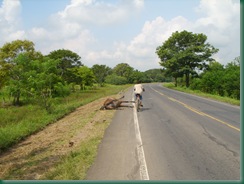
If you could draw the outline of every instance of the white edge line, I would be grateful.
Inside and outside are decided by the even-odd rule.
[[[140,174],[142,180],[149,180],[149,176],[147,168],[147,164],[146,163],[144,151],[142,142],[141,135],[139,127],[138,117],[137,116],[137,112],[135,107],[135,103],[134,105],[133,111],[134,117],[134,121],[135,131],[137,143],[137,150],[139,162]],[[132,100],[134,100],[134,96],[133,94]]]

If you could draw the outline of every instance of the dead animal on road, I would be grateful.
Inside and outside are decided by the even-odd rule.
[[[105,110],[105,109],[107,110],[118,109],[118,107],[131,107],[131,105],[124,105],[121,103],[132,103],[130,102],[134,103],[134,101],[124,101],[120,99],[124,98],[124,96],[122,96],[122,97],[118,99],[114,98],[108,98],[104,101],[103,106],[99,109],[101,110]]]

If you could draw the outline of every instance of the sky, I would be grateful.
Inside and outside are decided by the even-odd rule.
[[[78,54],[81,58],[81,62],[86,66],[91,67],[95,64],[106,65],[112,68],[121,63],[126,63],[135,69],[141,71],[145,71],[150,69],[161,68],[159,58],[155,52],[157,47],[162,45],[175,31],[181,31],[185,30],[194,33],[203,33],[208,37],[207,42],[219,49],[219,52],[212,57],[224,66],[240,55],[240,0],[0,0],[0,48],[6,43],[18,39],[27,39],[35,43],[35,49],[45,55],[55,50],[62,49],[68,49]]]

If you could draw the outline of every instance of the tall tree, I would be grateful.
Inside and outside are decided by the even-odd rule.
[[[81,57],[77,54],[69,50],[64,49],[60,49],[58,50],[53,51],[47,56],[50,58],[55,60],[59,60],[58,69],[59,67],[60,73],[61,74],[59,74],[62,78],[68,82],[73,82],[73,78],[72,74],[71,74],[69,69],[72,68],[82,66],[84,65],[81,62]]]
[[[28,82],[34,94],[36,99],[38,99],[40,104],[49,112],[51,112],[51,102],[52,98],[57,96],[61,96],[64,94],[58,94],[57,90],[57,86],[59,89],[62,87],[59,85],[64,83],[62,79],[58,74],[58,70],[57,66],[59,62],[58,60],[51,59],[47,57],[44,57],[43,60],[36,60],[31,63],[32,65],[32,69],[36,72],[32,72],[34,76],[30,75],[28,78]],[[62,85],[63,89],[65,85]]]
[[[113,72],[117,75],[123,77],[125,77],[126,78],[128,83],[133,83],[133,79],[132,75],[133,75],[134,68],[132,68],[129,64],[125,63],[119,63],[121,64],[117,64],[113,69]]]
[[[9,42],[5,44],[4,44],[2,48],[0,48],[0,60],[6,62],[11,63],[19,54],[23,53],[27,53],[27,54],[30,58],[34,58],[39,56],[40,53],[35,51],[34,44],[32,41],[26,40],[14,40],[16,41]]]
[[[107,77],[110,73],[111,75],[112,70],[111,68],[105,65],[100,65],[96,64],[91,67],[93,68],[91,68],[95,76],[97,82],[101,87],[105,81],[106,75]]]
[[[75,67],[70,69],[70,70],[75,77],[75,80],[76,84],[80,85],[84,91],[86,85],[87,86],[92,86],[94,83],[95,78],[94,74],[92,70],[86,66],[83,66],[79,67]]]
[[[218,49],[214,48],[213,46],[206,42],[207,40],[207,36],[201,33],[199,34],[193,34],[192,32],[184,31],[180,32],[176,31],[169,39],[164,42],[162,46],[157,47],[156,52],[160,59],[161,60],[160,65],[163,66],[174,78],[185,76],[186,80],[186,87],[189,87],[189,83],[190,75],[196,75],[197,70],[203,70],[208,66],[208,62],[213,60],[211,57],[213,54],[218,52]]]
[[[43,59],[35,60],[30,59],[27,53],[20,53],[13,61],[13,66],[10,71],[9,74],[8,86],[10,93],[13,98],[13,105],[20,105],[20,96],[28,96],[36,98],[41,101],[45,108],[48,109],[49,105],[48,103],[55,94],[56,86],[59,82],[63,82],[62,81],[61,77],[57,75],[58,71],[57,66],[59,60],[53,60],[47,57],[43,57]]]
[[[28,40],[14,40],[16,41],[9,42],[4,44],[0,49],[0,77],[1,75],[0,82],[0,90],[4,85],[4,84],[8,79],[10,72],[12,68],[16,63],[15,64],[15,59],[21,54],[25,54],[30,59],[34,59],[41,58],[42,56],[40,52],[35,51],[34,44],[34,43]]]

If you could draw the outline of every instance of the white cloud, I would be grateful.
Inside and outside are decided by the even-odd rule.
[[[107,25],[119,22],[127,19],[137,11],[137,10],[142,8],[144,4],[144,0],[130,0],[125,2],[127,3],[121,3],[116,5],[107,3],[106,1],[86,0],[72,0],[70,5],[68,5],[65,9],[65,10],[59,12],[58,15],[60,18],[69,22],[78,22],[82,24],[89,23],[87,24],[103,25]]]
[[[42,28],[33,28],[29,33],[29,37],[36,43],[36,49],[41,51],[43,54],[47,54],[52,51],[54,50],[61,49],[68,49],[73,51],[80,55],[81,57],[84,56],[91,47],[88,47],[92,44],[94,44],[95,40],[94,36],[91,34],[89,30],[85,29],[78,28],[76,29],[73,27],[77,27],[74,25],[70,25],[67,27],[63,29],[61,25],[54,30],[50,30]]]
[[[17,39],[21,37],[24,37],[25,33],[24,31],[20,29],[21,25],[20,24],[21,18],[20,20],[21,8],[21,4],[19,0],[3,0],[1,5],[0,8],[0,32],[1,38],[0,43],[1,45],[8,41],[11,41]]]
[[[116,5],[113,5],[106,2],[94,0],[72,0],[70,4],[62,11],[60,11],[55,14],[51,15],[47,26],[43,27],[35,27],[28,31],[28,34],[31,40],[38,43],[36,47],[46,54],[51,51],[55,49],[62,48],[69,49],[81,55],[81,57],[88,58],[91,63],[90,58],[96,59],[93,53],[98,41],[87,27],[87,24],[105,25],[117,23],[121,21],[129,18],[134,12],[130,10],[141,9],[143,6],[143,0],[137,0],[124,2]],[[107,57],[106,52],[101,51],[102,58]],[[113,56],[109,57],[113,59]]]
[[[212,25],[213,25],[219,29],[224,29],[233,24],[232,20],[233,21],[235,21],[241,16],[238,16],[240,11],[240,2],[236,1],[228,0],[202,0],[199,5],[196,9],[197,12],[201,13],[206,14],[205,17],[199,19],[196,23],[203,26]]]
[[[202,33],[206,35],[210,44],[219,49],[219,52],[213,56],[217,61],[225,65],[231,61],[236,57],[240,55],[240,4],[238,1],[226,0],[218,1],[220,0],[202,0],[197,8],[198,13],[203,13],[204,16],[192,23],[183,17],[179,16],[167,21],[162,17],[158,17],[151,21],[147,21],[142,28],[140,33],[136,36],[125,47],[123,44],[123,49],[116,50],[124,57],[122,61],[126,61],[137,69],[145,70],[149,68],[156,68],[160,67],[158,63],[159,61],[155,53],[156,47],[160,45],[171,36],[173,32],[185,30],[195,33]],[[112,56],[115,53],[111,52]]]
[[[197,33],[203,33],[207,35],[209,43],[220,49],[219,53],[214,57],[224,64],[225,64],[240,55],[240,2],[237,0],[202,0],[196,10],[201,17],[194,22],[188,20],[182,16],[176,16],[172,19],[168,20],[161,16],[156,17],[152,20],[146,21],[139,32],[129,41],[118,40],[113,43],[110,48],[105,48],[91,28],[115,26],[122,22],[128,21],[133,16],[145,8],[143,0],[128,0],[120,1],[116,4],[110,4],[106,1],[90,0],[71,0],[69,5],[63,10],[52,15],[45,25],[33,28],[25,31],[20,29],[21,19],[21,5],[19,0],[3,0],[0,10],[0,33],[2,38],[0,44],[17,39],[21,39],[25,38],[33,41],[36,45],[37,50],[40,50],[43,54],[47,54],[51,51],[58,49],[69,49],[79,54],[83,58],[83,63],[89,66],[96,64],[105,64],[112,67],[121,62],[126,62],[136,69],[143,71],[153,68],[159,68],[159,59],[155,53],[156,47],[160,45],[171,36],[173,32],[185,30]]]
[[[18,0],[10,0],[12,1],[7,0],[3,0],[2,4],[0,8],[1,21],[5,21],[11,23],[16,23],[16,16],[17,18],[20,13],[21,9],[20,1]]]
[[[147,56],[150,54],[155,52],[156,47],[160,45],[164,41],[171,36],[172,32],[179,31],[186,29],[190,26],[190,22],[188,21],[184,18],[180,16],[168,21],[164,20],[162,17],[158,17],[154,20],[150,22],[151,21],[147,21],[144,25],[140,34],[135,37],[130,43],[128,47],[128,51],[129,51],[134,55],[140,57]]]
[[[153,68],[160,68],[159,63],[158,65],[159,60],[155,52],[157,47],[161,45],[164,41],[170,37],[172,33],[178,30],[179,31],[186,29],[192,25],[186,18],[179,16],[169,21],[164,20],[162,17],[158,17],[154,20],[150,21],[146,21],[142,28],[140,33],[131,40],[128,44],[123,42],[114,44],[114,50],[110,51],[110,57],[108,56],[109,54],[103,55],[104,51],[100,52],[93,53],[92,55],[97,57],[92,57],[86,58],[94,63],[99,60],[102,61],[113,61],[114,65],[123,62],[127,63],[134,68],[143,71]]]
[[[225,65],[234,59],[235,57],[240,56],[240,0],[202,0],[199,5],[196,9],[197,12],[203,14],[203,17],[197,20],[193,28],[197,32],[202,32],[208,36],[208,42],[216,47],[220,49],[218,53],[215,57],[220,62]]]

